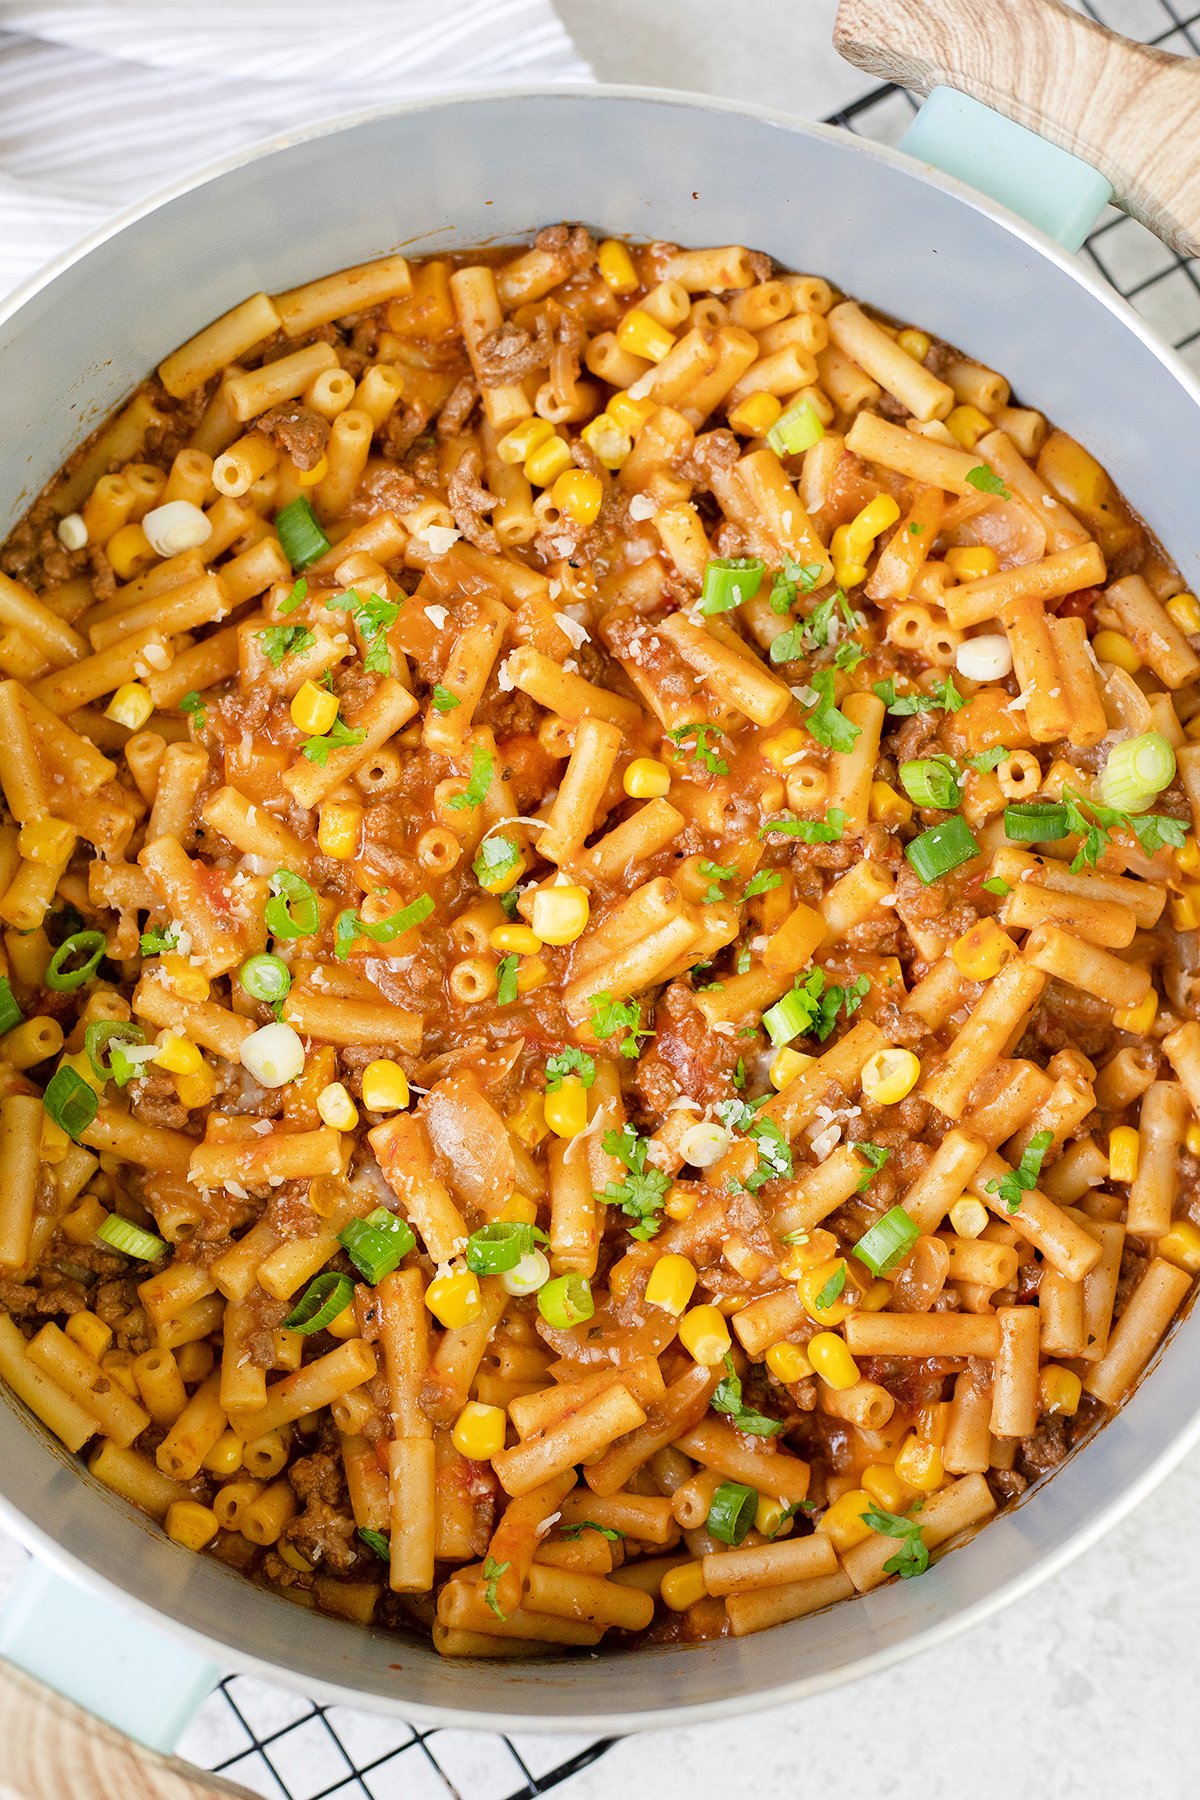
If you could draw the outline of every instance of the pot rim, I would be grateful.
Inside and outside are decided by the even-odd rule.
[[[65,1579],[101,1594],[111,1604],[222,1666],[284,1686],[324,1705],[339,1704],[395,1716],[425,1728],[459,1728],[528,1734],[603,1736],[716,1722],[806,1698],[877,1673],[921,1651],[936,1647],[993,1615],[1066,1567],[1144,1500],[1200,1439],[1200,1400],[1194,1413],[1145,1469],[1097,1515],[1028,1568],[940,1622],[829,1670],[724,1699],[642,1711],[534,1715],[426,1705],[302,1675],[207,1636],[132,1596],[101,1571],[64,1548],[0,1490],[0,1520],[24,1546]],[[1200,383],[1178,356],[1108,283],[1019,215],[933,167],[886,145],[777,109],[680,90],[624,84],[575,84],[563,82],[464,90],[367,108],[312,123],[228,153],[126,208],[40,269],[0,303],[1,329],[34,297],[94,250],[174,200],[277,151],[406,115],[485,102],[567,101],[583,105],[617,100],[732,115],[837,144],[843,152],[878,160],[980,212],[1069,277],[1141,341],[1200,407]],[[1074,1454],[1087,1454],[1090,1438]]]

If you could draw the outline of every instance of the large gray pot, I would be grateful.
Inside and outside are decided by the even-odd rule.
[[[415,255],[522,237],[548,221],[581,220],[603,231],[701,245],[743,242],[931,330],[1008,375],[1016,395],[1089,445],[1193,581],[1200,543],[1194,472],[1200,468],[1200,395],[1188,373],[1122,301],[1044,236],[958,183],[862,139],[764,111],[653,91],[599,88],[467,97],[373,113],[239,157],[132,214],[19,294],[5,309],[0,335],[6,445],[0,481],[5,531],[81,438],[172,348],[251,292],[278,290],[401,247]],[[599,1733],[719,1717],[797,1697],[879,1668],[983,1618],[1064,1564],[1146,1494],[1200,1434],[1200,1406],[1191,1357],[1200,1322],[1185,1319],[1168,1351],[1114,1420],[1062,1470],[925,1575],[762,1635],[696,1647],[523,1665],[444,1662],[429,1647],[306,1612],[183,1550],[85,1475],[8,1396],[0,1411],[0,1518],[59,1572],[184,1636],[210,1655],[324,1698],[395,1711],[416,1722]]]

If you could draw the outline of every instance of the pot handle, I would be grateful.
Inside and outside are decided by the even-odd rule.
[[[843,58],[876,76],[935,99],[923,109],[902,148],[971,183],[1041,225],[1041,211],[1067,213],[1066,228],[1050,232],[1073,249],[1083,240],[1075,215],[1091,204],[1097,216],[1109,197],[1184,257],[1200,254],[1200,61],[1134,43],[1054,0],[840,0],[833,42]],[[1070,188],[1065,209],[1057,207],[1053,184],[1066,180]],[[1045,145],[1055,147],[1063,161],[1047,163]],[[988,182],[989,169],[1003,191]]]
[[[83,1589],[58,1578],[36,1560],[31,1562],[0,1616],[0,1716],[4,1721],[3,1793],[15,1800],[62,1800],[63,1796],[88,1796],[88,1800],[256,1800],[245,1788],[187,1765],[168,1753],[215,1683],[220,1671],[200,1656]]]

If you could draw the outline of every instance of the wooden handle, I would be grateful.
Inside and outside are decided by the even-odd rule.
[[[0,1760],[0,1792],[5,1800],[259,1800],[248,1789],[141,1746],[0,1658],[0,1717],[3,1721],[3,1754]]]
[[[1183,255],[1200,254],[1200,62],[1134,43],[1070,9],[1062,0],[840,0],[833,42],[842,56],[867,72],[925,95],[936,85],[958,89],[1086,161],[1109,180],[1116,203]]]

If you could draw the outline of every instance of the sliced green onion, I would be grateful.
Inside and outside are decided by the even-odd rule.
[[[378,1557],[385,1561],[390,1561],[390,1541],[388,1537],[378,1532],[368,1528],[359,1528],[358,1535],[362,1541],[368,1545]]]
[[[468,1270],[478,1275],[501,1274],[515,1269],[523,1257],[531,1253],[537,1242],[547,1242],[546,1234],[530,1223],[501,1221],[484,1226],[468,1238],[466,1255]]]
[[[341,1313],[352,1300],[354,1288],[350,1277],[343,1273],[328,1270],[313,1280],[295,1307],[283,1321],[283,1328],[307,1335],[322,1329]]]
[[[960,791],[952,770],[939,759],[918,759],[901,764],[898,771],[900,780],[910,799],[919,807],[934,807],[946,810],[953,809],[959,801]]]
[[[1005,834],[1011,841],[1028,842],[1052,841],[1067,836],[1067,810],[1064,804],[1052,802],[1036,802],[1006,806],[1003,814]]]
[[[1099,777],[1096,795],[1104,805],[1129,813],[1140,813],[1148,810],[1155,797],[1172,782],[1176,769],[1176,756],[1170,743],[1160,733],[1150,732],[1114,746]]]
[[[518,997],[517,981],[518,955],[514,953],[502,959],[496,970],[497,982],[497,1005],[502,1006],[512,1004]]]
[[[705,567],[700,610],[703,615],[711,616],[731,610],[753,597],[758,591],[765,569],[765,563],[759,558],[736,558],[732,559],[710,559]]]
[[[43,1093],[43,1107],[51,1119],[63,1129],[72,1140],[78,1142],[81,1133],[95,1119],[98,1109],[97,1093],[72,1068],[65,1066],[57,1070]]]
[[[810,402],[806,398],[783,413],[767,434],[767,443],[780,457],[805,451],[823,439],[825,431]]]
[[[106,1081],[115,1077],[115,1067],[104,1062],[104,1047],[114,1040],[132,1044],[144,1045],[146,1041],[143,1029],[132,1022],[112,1021],[97,1021],[86,1026],[84,1044],[85,1052],[98,1079]]]
[[[271,878],[271,896],[264,909],[264,919],[273,937],[286,940],[315,934],[319,926],[320,918],[316,893],[307,881],[287,870],[279,869]]]
[[[926,887],[979,854],[979,846],[960,814],[947,821],[931,827],[906,846],[905,856]]]
[[[709,1535],[718,1540],[735,1547],[741,1544],[753,1526],[759,1502],[758,1490],[726,1480],[713,1492],[706,1524]]]
[[[0,1034],[5,1033],[14,1028],[23,1021],[23,1015],[12,994],[10,983],[6,977],[0,977]]]
[[[43,985],[54,991],[71,991],[80,987],[93,977],[106,951],[106,934],[96,931],[84,931],[71,934],[55,951],[46,972]],[[63,965],[74,957],[82,957],[86,959],[82,967],[66,970]]]
[[[762,1015],[762,1024],[775,1048],[782,1047],[810,1029],[813,1019],[813,1006],[810,998],[804,990],[795,988]]]
[[[99,1227],[95,1236],[120,1253],[141,1261],[154,1262],[164,1255],[168,1247],[164,1240],[144,1230],[116,1213],[110,1213]]]
[[[877,1277],[885,1275],[898,1266],[912,1250],[920,1235],[919,1227],[902,1206],[896,1205],[858,1241],[853,1254]]]
[[[276,531],[283,551],[294,569],[302,569],[330,550],[330,542],[321,529],[308,499],[302,495],[281,509],[275,518]]]
[[[538,1292],[538,1308],[543,1318],[554,1328],[568,1330],[592,1317],[595,1309],[589,1281],[579,1273],[572,1272],[547,1282]]]
[[[386,1208],[380,1206],[364,1219],[352,1219],[338,1235],[338,1240],[367,1282],[372,1286],[397,1267],[403,1258],[415,1246],[415,1237],[407,1222],[397,1217]]]
[[[259,953],[248,958],[238,971],[238,979],[246,992],[254,999],[273,1005],[283,1000],[290,990],[292,979],[288,966],[279,956],[269,953]]]

